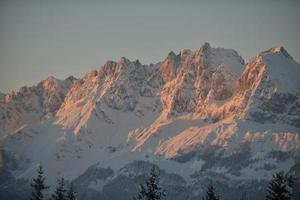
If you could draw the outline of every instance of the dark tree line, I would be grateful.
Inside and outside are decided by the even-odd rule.
[[[273,178],[268,185],[267,194],[265,198],[267,200],[293,200],[293,186],[295,179],[292,175],[282,172],[283,171],[273,174]],[[159,182],[159,174],[154,167],[151,170],[149,178],[146,180],[145,185],[140,185],[140,189],[138,195],[133,200],[161,200],[165,198],[165,191],[160,187]],[[211,183],[207,188],[205,194],[202,198],[202,200],[221,200],[220,196],[216,192],[214,187]],[[240,200],[245,200],[246,197],[244,192]]]
[[[292,175],[285,173],[283,171],[274,174],[272,179],[269,183],[265,200],[293,200],[293,186],[295,179]],[[161,200],[165,199],[166,195],[165,191],[160,185],[159,169],[152,167],[150,174],[148,178],[145,183],[140,185],[140,188],[138,193],[134,200]],[[45,179],[44,174],[43,167],[40,165],[37,171],[37,176],[33,179],[31,184],[32,192],[30,200],[44,200],[44,192],[50,187],[45,184]],[[68,189],[66,187],[66,183],[64,178],[57,179],[57,185],[54,192],[51,196],[50,200],[76,200],[76,191],[75,193],[72,183]],[[205,194],[202,198],[202,200],[221,200],[221,198],[216,192],[214,187],[211,183],[207,188]],[[247,199],[244,195],[241,199]]]
[[[295,178],[290,174],[285,173],[282,171],[274,174],[272,179],[269,183],[267,190],[267,193],[265,199],[268,200],[292,200],[294,199],[293,194],[293,185],[295,181]],[[219,196],[217,195],[213,186],[214,185],[209,185],[207,189],[206,194],[203,200],[220,200]],[[247,198],[243,195],[241,199],[245,199]]]
[[[31,184],[32,190],[32,194],[30,200],[43,200],[44,198],[44,194],[45,190],[49,189],[50,187],[45,185],[45,180],[43,168],[40,164],[37,173],[37,177],[33,179]],[[61,178],[57,180],[57,185],[54,192],[51,197],[50,200],[76,200],[76,191],[75,193],[72,183],[68,190],[66,189],[65,182],[64,178]]]

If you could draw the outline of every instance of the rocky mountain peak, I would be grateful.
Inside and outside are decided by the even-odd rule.
[[[211,49],[211,45],[207,42],[205,42],[201,47],[199,50],[200,51],[203,53],[204,53],[210,50]]]
[[[43,81],[45,82],[52,81],[56,81],[57,80],[54,76],[50,75],[46,77]]]
[[[71,76],[68,77],[64,80],[67,81],[72,82],[76,80],[77,80],[77,78],[71,75]]]
[[[70,79],[62,80],[57,79],[52,76],[48,76],[48,77],[40,82],[36,85],[30,87],[26,86],[20,88],[20,89],[17,93],[13,92],[5,95],[5,101],[3,102],[0,101],[0,115],[2,119],[0,122],[1,131],[0,132],[0,137],[8,133],[13,132],[22,126],[26,124],[28,125],[33,123],[37,123],[45,117],[49,115],[54,115],[58,110],[63,102],[66,95],[70,87],[73,83],[74,79]]]
[[[176,54],[172,51],[171,50],[168,54],[167,59],[172,59],[170,60],[176,59]]]
[[[137,58],[134,62],[135,65],[138,66],[142,65],[138,59]]]
[[[180,51],[180,52],[178,56],[180,57],[180,60],[184,62],[190,59],[190,57],[194,54],[192,53],[194,52],[189,49],[183,49],[181,50]]]
[[[117,62],[119,65],[126,65],[131,62],[130,61],[130,60],[125,57],[120,57]]]
[[[299,126],[300,118],[300,109],[298,108],[300,104],[300,83],[299,79],[300,75],[300,65],[291,58],[284,48],[280,47],[270,49],[261,53],[247,64],[244,72],[239,80],[237,91],[240,95],[241,93],[246,103],[247,102],[245,110],[246,114],[246,118],[250,118],[253,120],[261,122],[274,122],[278,121],[292,125]]]
[[[76,107],[80,113],[86,110],[85,104],[80,102],[90,102],[89,110],[93,110],[96,103],[104,104],[113,109],[125,111],[134,111],[139,104],[142,97],[159,97],[161,102],[162,107],[169,116],[175,113],[182,114],[188,112],[200,113],[205,118],[224,118],[226,112],[226,116],[230,116],[230,112],[225,110],[240,110],[241,105],[246,106],[249,99],[248,94],[249,89],[253,92],[252,97],[262,93],[266,97],[271,98],[272,94],[278,93],[283,85],[289,85],[282,82],[290,77],[294,77],[298,76],[299,69],[293,60],[286,56],[287,52],[283,47],[273,48],[261,53],[258,57],[254,59],[247,64],[243,75],[240,74],[243,69],[244,60],[232,49],[213,48],[206,42],[201,48],[194,52],[190,50],[186,49],[181,50],[177,56],[172,50],[164,60],[156,65],[143,65],[137,60],[133,62],[124,57],[119,58],[117,62],[113,61],[108,61],[98,70],[93,70],[89,72],[81,79],[77,79],[70,77],[62,81],[51,76],[47,78],[39,84],[40,89],[30,88],[25,87],[20,90],[23,95],[29,91],[33,91],[38,96],[44,96],[47,98],[37,97],[42,99],[42,113],[50,113],[54,114],[59,110],[59,114],[60,118],[68,118],[69,109],[73,110]],[[248,98],[242,102],[238,99],[234,104],[229,102],[231,98],[235,99],[238,94]],[[287,72],[281,70],[277,73],[279,66],[287,65],[293,69]],[[218,107],[226,105],[229,107],[216,109],[214,102],[223,102],[219,103]],[[206,114],[210,107],[214,109],[213,114]],[[37,110],[40,109],[36,106],[32,106]],[[277,85],[279,79],[282,83]],[[82,105],[80,109],[77,105]],[[10,99],[14,99],[12,95]]]
[[[84,182],[84,190],[101,197],[100,191],[123,191],[125,176],[132,177],[136,172],[140,178],[147,165],[144,161],[153,162],[167,171],[172,170],[172,174],[166,182],[174,184],[176,190],[194,192],[190,190],[195,187],[194,183],[199,183],[199,177],[213,177],[215,181],[229,185],[253,185],[254,177],[261,177],[261,181],[270,177],[273,172],[288,169],[299,159],[300,141],[300,94],[299,85],[300,69],[299,64],[289,57],[283,48],[275,48],[261,53],[244,66],[244,61],[235,50],[212,47],[207,43],[194,52],[182,49],[178,54],[170,53],[163,61],[153,65],[144,65],[137,61],[131,61],[123,57],[116,61],[108,61],[100,69],[91,71],[78,80],[73,77],[61,80],[50,77],[31,87],[23,87],[19,92],[5,95],[6,101],[0,101],[0,141],[2,138],[4,151],[0,151],[0,164],[2,152],[6,167],[19,178],[29,179],[33,177],[37,163],[43,163],[46,171],[53,184],[58,175],[62,174],[79,186]],[[103,196],[112,199],[122,199],[123,197]],[[8,184],[3,184],[2,191],[6,192]],[[188,184],[183,188],[178,187],[181,183]],[[137,180],[138,176],[127,184],[130,184]]]
[[[264,55],[269,53],[274,54],[282,54],[286,57],[290,59],[294,59],[292,57],[286,50],[283,46],[278,46],[280,47],[274,47],[267,50],[261,53],[260,55]]]

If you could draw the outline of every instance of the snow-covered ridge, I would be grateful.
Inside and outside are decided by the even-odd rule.
[[[272,48],[261,53],[247,64],[243,75],[244,61],[236,51],[222,48],[213,48],[206,42],[202,47],[194,52],[187,49],[181,50],[177,55],[173,52],[169,53],[165,60],[155,65],[142,65],[138,60],[133,62],[122,56],[117,62],[109,61],[98,70],[91,71],[82,78],[77,80],[71,77],[63,81],[58,80],[53,77],[48,77],[36,86],[21,88],[17,94],[13,93],[2,95],[2,113],[17,99],[23,101],[20,109],[30,108],[38,113],[39,119],[49,114],[58,116],[57,122],[68,127],[76,127],[78,131],[86,122],[96,105],[105,104],[111,108],[123,111],[135,111],[139,104],[139,98],[146,97],[155,97],[155,106],[162,110],[162,115],[167,118],[177,113],[192,112],[201,113],[203,119],[220,119],[226,117],[220,115],[231,115],[246,109],[240,108],[252,100],[245,100],[248,96],[248,90],[258,86],[265,79],[273,88],[261,86],[267,92],[275,93],[281,90],[294,94],[299,92],[299,66],[292,58],[283,47]],[[2,129],[5,133],[12,132],[26,123],[18,123]],[[20,112],[6,112],[14,116],[15,121],[25,121]],[[31,93],[37,96],[37,100],[33,99]],[[36,116],[33,122],[39,121]],[[289,66],[288,70],[281,66]],[[1,118],[5,119],[4,113]],[[78,126],[75,124],[83,124]]]
[[[51,76],[49,76],[44,80],[34,86],[29,87],[25,86],[23,87],[17,92],[12,91],[12,92],[2,95],[2,101],[0,101],[0,118],[1,116],[0,125],[1,129],[0,134],[0,138],[8,134],[12,134],[21,127],[44,120],[45,117],[55,115],[64,100],[64,98],[75,78],[71,76],[64,80],[59,80]]]
[[[108,61],[99,69],[89,72],[79,79],[71,77],[65,80],[59,80],[49,77],[35,86],[21,88],[18,93],[0,95],[0,134],[4,137],[3,144],[6,154],[18,161],[18,169],[11,169],[20,177],[30,177],[34,165],[43,161],[54,178],[60,173],[64,173],[69,180],[75,178],[97,162],[102,167],[107,167],[118,170],[128,163],[135,160],[145,160],[157,162],[161,167],[176,166],[173,173],[189,172],[180,174],[189,181],[191,174],[208,168],[217,173],[229,173],[227,179],[252,179],[246,174],[253,169],[257,174],[266,173],[266,178],[274,171],[266,171],[262,166],[266,160],[271,160],[274,170],[291,167],[296,161],[297,153],[300,149],[300,91],[299,87],[300,67],[282,47],[274,48],[260,53],[246,64],[236,51],[222,48],[213,48],[207,43],[195,51],[184,49],[178,53],[170,52],[163,61],[156,64],[144,65],[137,60],[131,61],[124,57],[114,61]],[[276,152],[286,155],[288,162],[281,164]],[[234,168],[239,170],[240,176],[230,174]],[[242,165],[230,161],[237,158],[242,159]],[[6,165],[10,167],[11,158]],[[75,167],[70,170],[69,164]]]

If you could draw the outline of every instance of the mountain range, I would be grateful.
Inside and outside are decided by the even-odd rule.
[[[177,54],[171,51],[162,62],[145,66],[139,60],[131,61],[122,56],[118,61],[108,61],[97,70],[90,71],[81,78],[71,76],[64,80],[59,80],[51,76],[32,87],[23,86],[19,91],[0,95],[0,137],[1,141],[0,160],[0,197],[8,199],[29,199],[29,181],[35,175],[38,164],[44,165],[48,184],[53,185],[58,177],[64,176],[69,182],[73,182],[78,191],[78,199],[102,199],[106,200],[131,199],[153,165],[159,167],[163,186],[167,191],[167,199],[199,199],[208,182],[214,183],[218,191],[227,199],[239,199],[245,192],[250,199],[263,199],[266,185],[274,173],[280,170],[292,172],[300,176],[300,66],[283,47],[272,48],[258,54],[246,63],[240,55],[232,49],[214,48],[207,43],[195,51],[184,49]]]

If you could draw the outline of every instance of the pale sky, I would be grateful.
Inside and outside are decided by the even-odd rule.
[[[61,0],[0,0],[0,92],[6,92],[13,90],[17,90],[24,85],[31,86],[50,75],[63,79],[71,75],[78,77],[93,69],[97,69],[108,60],[116,60],[123,55],[132,60],[139,59],[143,64],[155,63],[162,60],[171,50],[177,52],[181,49],[186,48],[194,50],[200,47],[204,42],[208,42],[214,47],[234,48],[247,61],[261,51],[276,46],[284,46],[296,61],[300,62],[300,0],[208,0],[204,1],[198,0],[106,0],[95,1]]]

